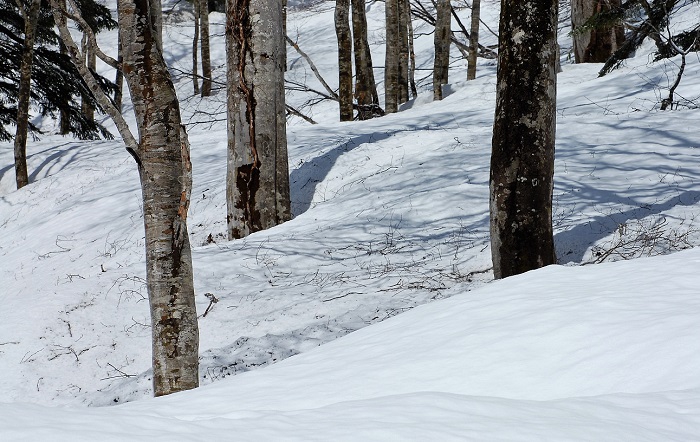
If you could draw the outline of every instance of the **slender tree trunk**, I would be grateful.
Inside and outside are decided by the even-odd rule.
[[[386,113],[394,113],[398,111],[399,85],[399,46],[400,42],[399,33],[399,0],[385,0],[386,41],[385,68],[385,109]]]
[[[502,278],[555,263],[552,221],[552,201],[556,112],[556,63],[557,0],[501,0],[496,112],[493,132],[490,185],[491,244],[495,278]]]
[[[117,44],[118,46],[117,53],[118,51],[117,61],[119,66],[116,71],[115,79],[115,83],[116,87],[114,99],[114,104],[119,113],[123,112],[122,111],[123,91],[123,77],[124,77],[122,68],[121,68],[123,61],[123,50],[121,37],[121,33],[118,33],[118,40]]]
[[[451,38],[451,4],[450,0],[437,0],[437,6],[434,39],[435,55],[434,59],[433,84],[434,100],[442,100],[443,96],[442,86],[448,83],[450,46]]]
[[[17,123],[14,144],[16,183],[18,190],[28,184],[28,177],[26,147],[29,125],[29,110],[34,44],[37,24],[41,4],[41,0],[33,0],[27,10],[23,9],[21,11],[24,22],[24,42],[21,62],[20,67],[20,77],[17,104]]]
[[[409,53],[408,30],[408,26],[410,19],[410,8],[408,0],[398,0],[399,30],[399,59],[398,82],[398,103],[401,104],[407,102],[409,98],[408,91],[409,77],[408,73],[409,69]]]
[[[62,135],[66,135],[70,133],[70,117],[68,109],[68,104],[67,100],[63,103],[59,113],[59,133]],[[62,42],[59,42],[60,53],[65,56],[67,53],[65,46]],[[63,4],[65,8],[65,0],[63,0]],[[65,22],[65,18],[61,19]]]
[[[471,17],[471,25],[469,43],[470,41],[468,59],[467,80],[474,80],[476,77],[476,67],[478,50],[480,19],[480,0],[472,0]]]
[[[575,63],[592,63],[605,62],[615,51],[621,47],[625,40],[623,24],[597,27],[583,31],[579,28],[592,16],[621,6],[621,0],[571,0],[571,12]]]
[[[194,294],[191,252],[186,223],[191,185],[191,168],[187,138],[181,122],[178,99],[159,45],[157,41],[159,20],[149,14],[149,9],[160,14],[160,7],[143,0],[118,0],[119,25],[124,52],[124,70],[134,106],[140,136],[138,156],[143,202],[146,250],[147,282],[152,324],[153,387],[156,396],[198,387],[198,328]]]
[[[203,97],[211,96],[212,86],[212,74],[210,50],[209,9],[208,9],[208,0],[200,0],[201,32],[201,46],[202,74],[203,78],[202,82],[201,95]]]
[[[339,84],[339,93],[340,121],[353,121],[352,77],[352,39],[350,29],[349,18],[350,0],[336,0],[335,11],[335,27],[338,44]]]
[[[198,58],[200,34],[201,8],[201,2],[204,0],[193,0],[194,20],[194,31],[192,47],[192,65],[193,94],[199,95],[200,91],[198,73],[199,69],[198,68],[199,62]]]
[[[96,56],[95,52],[87,42],[87,36],[84,36],[83,39],[83,51],[82,51],[86,58],[86,64],[89,70],[96,73]],[[81,111],[85,118],[90,121],[94,121],[95,110],[94,106],[90,103],[90,98],[87,94],[83,94],[81,98]]]
[[[355,97],[358,107],[358,120],[366,120],[371,118],[378,114],[377,110],[379,106],[374,77],[370,50],[367,38],[367,24],[365,10],[365,0],[352,0],[352,17],[356,80],[355,85]]]
[[[409,81],[409,85],[411,92],[412,98],[416,98],[418,94],[415,80],[416,60],[415,53],[414,34],[414,30],[412,21],[409,16],[408,25],[408,32],[409,54],[409,69],[408,73]],[[409,13],[410,11],[410,3],[409,5]]]
[[[291,218],[286,140],[283,68],[285,48],[282,31],[282,3],[277,0],[230,0],[227,6],[226,43],[227,47],[228,117],[227,208],[228,235],[229,239],[242,238],[254,232],[272,227]]]

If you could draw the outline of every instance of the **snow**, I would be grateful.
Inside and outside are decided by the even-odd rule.
[[[150,398],[150,330],[146,296],[140,192],[137,169],[119,141],[84,142],[56,136],[52,120],[36,120],[49,134],[29,145],[30,186],[14,191],[12,144],[0,145],[0,440],[476,440],[700,440],[700,299],[697,295],[700,234],[697,225],[700,173],[695,109],[657,110],[675,76],[677,59],[651,63],[649,42],[622,69],[597,79],[598,65],[565,65],[558,79],[558,122],[553,219],[560,264],[492,283],[488,229],[488,166],[495,93],[495,61],[481,59],[476,81],[464,82],[466,67],[455,49],[446,99],[432,103],[429,79],[420,84],[421,94],[396,114],[365,122],[337,123],[337,108],[330,101],[309,106],[306,92],[288,92],[288,102],[321,123],[312,126],[292,116],[288,129],[294,220],[239,241],[225,241],[225,91],[204,100],[191,96],[191,80],[180,74],[176,79],[192,149],[194,190],[189,218],[201,336],[200,389],[156,399]],[[331,85],[337,84],[332,2],[298,6],[290,12],[288,29]],[[185,11],[166,18],[166,54],[173,68],[188,71],[191,32]],[[220,81],[225,76],[222,14],[211,14],[213,70]],[[700,96],[700,59],[692,53],[677,93],[691,102]],[[370,36],[376,66],[383,60],[382,4],[368,5]],[[418,67],[431,67],[432,37],[427,26],[416,22]],[[321,89],[303,60],[290,48],[288,77]],[[498,1],[482,1],[482,19],[496,30]],[[99,36],[107,52],[114,52],[115,33]],[[210,304],[207,292],[220,300],[203,316]],[[679,17],[697,17],[697,5]],[[483,29],[484,45],[496,39]],[[570,38],[560,29],[563,48]],[[374,71],[381,88],[381,68]]]

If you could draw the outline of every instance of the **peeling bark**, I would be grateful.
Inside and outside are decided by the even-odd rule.
[[[552,200],[556,111],[556,63],[557,0],[502,0],[500,23],[496,113],[493,132],[490,183],[490,218],[491,244],[495,278],[502,278],[555,263],[552,222]]]
[[[283,64],[285,60],[281,2],[274,0],[231,0],[227,7],[227,22],[226,29],[228,98],[227,222],[229,239],[242,238],[254,232],[272,227],[291,218],[284,96]]]

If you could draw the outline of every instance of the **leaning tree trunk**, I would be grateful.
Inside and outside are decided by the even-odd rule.
[[[33,0],[28,9],[21,8],[22,17],[24,21],[24,41],[20,69],[20,76],[17,103],[17,124],[14,145],[15,169],[17,190],[28,184],[28,174],[27,165],[26,146],[29,127],[29,111],[31,84],[31,74],[33,62],[33,56],[35,36],[41,4],[41,0]]]
[[[245,237],[251,233],[272,227],[291,218],[286,138],[283,66],[285,49],[283,33],[281,1],[276,0],[230,0],[227,6],[226,36],[227,40],[227,81],[229,85],[227,98],[228,120],[227,203],[228,238],[232,239]]]
[[[212,86],[212,74],[210,48],[210,34],[209,17],[208,0],[200,0],[201,36],[201,52],[202,74],[203,77],[201,91],[201,96],[206,97],[211,96]]]
[[[385,7],[386,39],[385,66],[385,109],[386,113],[394,113],[398,111],[399,85],[399,4],[399,0],[385,0]]]
[[[339,93],[338,91],[340,114],[340,121],[352,121],[353,117],[352,76],[352,40],[349,19],[350,0],[336,0],[335,11],[335,29],[337,38],[338,46],[339,82]]]
[[[449,62],[451,35],[451,0],[437,0],[437,6],[434,39],[435,56],[434,57],[433,84],[433,90],[434,100],[442,100],[443,96],[442,86],[448,83]]]
[[[502,0],[500,21],[496,111],[493,133],[490,181],[490,227],[494,277],[502,278],[555,263],[552,222],[552,204],[556,111],[556,62],[557,0]]]
[[[592,63],[605,62],[615,51],[621,47],[625,40],[623,24],[599,26],[587,29],[582,27],[594,14],[604,13],[621,6],[621,0],[571,0],[571,7],[572,29],[575,63]]]
[[[476,77],[476,67],[478,50],[480,19],[480,0],[472,0],[471,17],[471,24],[469,40],[470,44],[469,45],[468,65],[467,74],[467,80],[474,80]]]
[[[200,34],[200,26],[201,4],[202,0],[193,0],[194,18],[194,33],[192,43],[192,69],[193,91],[194,95],[199,95],[200,91],[198,74],[199,68],[198,69],[199,62],[198,58]]]
[[[365,0],[352,0],[352,20],[356,78],[355,85],[355,97],[358,107],[358,120],[367,120],[379,114],[377,111],[379,107],[378,98],[373,71],[371,55],[367,37],[367,24],[365,10]]]
[[[178,99],[159,45],[156,23],[149,22],[149,4],[142,0],[118,0],[119,22],[124,59],[123,68],[134,106],[140,135],[138,157],[143,200],[146,251],[147,279],[152,324],[153,378],[154,394],[158,396],[198,387],[198,328],[194,292],[191,253],[186,222],[191,182],[191,166],[186,135],[182,127]]]
[[[398,0],[399,32],[399,58],[398,81],[398,103],[401,104],[407,102],[409,98],[409,52],[408,29],[410,19],[410,8],[408,0]]]

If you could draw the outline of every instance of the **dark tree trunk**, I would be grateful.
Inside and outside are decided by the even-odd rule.
[[[408,92],[409,90],[409,52],[408,29],[410,18],[410,8],[408,0],[398,0],[399,30],[399,58],[398,81],[398,103],[401,104],[407,102],[409,98]]]
[[[242,238],[254,232],[269,228],[291,219],[288,165],[285,127],[284,72],[285,49],[282,20],[282,3],[277,0],[230,0],[227,7],[226,37],[227,41],[228,123],[227,202],[228,239]]]
[[[198,328],[193,283],[192,261],[186,221],[191,184],[191,168],[187,138],[181,123],[178,99],[158,42],[158,20],[154,20],[148,10],[161,10],[147,0],[118,0],[120,34],[124,52],[124,70],[135,110],[139,132],[138,158],[143,198],[148,292],[151,312],[153,344],[153,383],[155,396],[159,396],[198,387]]]
[[[200,30],[201,2],[204,0],[193,0],[194,18],[194,32],[192,46],[192,69],[193,91],[194,95],[199,95],[200,91],[198,74],[199,70],[199,62],[198,58],[200,34]]]
[[[117,48],[118,56],[117,60],[119,67],[116,71],[115,79],[116,91],[115,89],[114,103],[115,107],[120,114],[122,111],[123,89],[123,77],[124,77],[122,68],[121,68],[123,61],[123,49],[121,40],[121,36],[119,33],[118,38],[118,50]]]
[[[615,51],[621,47],[625,40],[623,24],[597,27],[583,31],[579,29],[585,22],[596,14],[602,13],[621,7],[621,0],[571,0],[571,12],[575,63],[594,63],[605,62]]]
[[[399,46],[400,42],[399,33],[399,0],[385,0],[386,41],[385,66],[385,109],[386,113],[394,113],[398,111],[399,83]]]
[[[70,117],[68,108],[69,106],[67,100],[61,106],[59,113],[59,133],[62,135],[66,135],[70,133]],[[65,46],[62,42],[59,42],[60,52],[62,55],[66,55],[67,53]],[[62,0],[63,7],[65,7],[65,0]],[[66,18],[63,18],[64,23]]]
[[[437,6],[434,39],[435,56],[434,57],[433,84],[434,100],[442,100],[443,96],[442,86],[448,83],[449,62],[451,35],[450,27],[451,25],[451,4],[450,0],[437,0]]]
[[[380,114],[378,99],[373,71],[371,55],[367,37],[367,24],[365,12],[365,0],[352,0],[352,20],[356,78],[355,85],[355,97],[358,107],[358,120],[365,120],[369,119]]]
[[[469,47],[467,80],[472,80],[476,78],[476,66],[478,51],[479,32],[480,22],[480,0],[472,0],[471,17],[471,24],[469,40],[470,44]]]
[[[201,53],[202,73],[203,77],[201,91],[201,96],[206,97],[211,96],[212,86],[212,74],[210,48],[210,38],[209,15],[208,3],[207,0],[200,0],[200,6]]]
[[[556,110],[556,63],[557,0],[501,0],[496,112],[493,133],[490,184],[490,223],[494,276],[499,279],[555,263],[552,221],[552,203]]]
[[[339,82],[339,93],[340,121],[352,121],[353,115],[352,80],[352,39],[349,20],[350,0],[336,0],[335,11],[335,28],[338,44]]]
[[[18,190],[28,184],[28,177],[26,147],[29,124],[29,111],[31,84],[31,76],[35,36],[41,3],[40,0],[33,0],[27,9],[22,9],[22,16],[24,20],[24,42],[21,62],[20,67],[20,75],[17,104],[17,120],[16,133],[14,141],[14,151],[15,163],[16,183]]]

